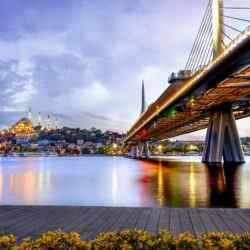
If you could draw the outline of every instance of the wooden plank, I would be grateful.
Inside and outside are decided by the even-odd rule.
[[[88,216],[88,212],[89,212],[91,208],[83,209],[85,208],[81,208],[77,210],[76,210],[72,218],[71,219],[67,219],[67,221],[63,221],[66,223],[64,224],[63,225],[63,230],[67,232],[68,231],[76,231],[76,226],[80,224],[81,222],[82,224],[82,220],[81,216],[85,215]],[[80,219],[81,217],[81,221]]]
[[[82,209],[77,221],[72,228],[71,226],[69,230],[72,231],[79,233],[85,229],[86,231],[86,225],[87,227],[86,223],[88,219],[91,215],[91,211],[93,209],[89,207],[85,210]],[[100,209],[100,213],[102,210],[103,209]],[[103,211],[105,209],[104,207]],[[100,216],[99,213],[98,215]]]
[[[131,217],[134,218],[134,228],[140,229],[144,229],[145,225],[145,220],[143,219],[148,219],[142,214],[145,214],[145,211],[144,208],[140,215],[139,210],[137,210],[137,215],[133,215],[133,211],[131,209],[127,209],[127,211],[123,211],[121,214],[120,218],[114,226],[119,230],[124,229],[126,228],[128,224],[127,221],[130,220],[131,222]],[[151,212],[151,209],[150,210]]]
[[[217,231],[226,232],[230,232],[230,229],[225,223],[221,217],[223,212],[218,210],[219,209],[212,209],[208,212],[210,212],[210,217],[216,226],[217,227]]]
[[[248,231],[250,231],[250,216],[248,215],[248,211],[250,214],[250,210],[242,209],[239,210],[238,208],[236,211],[237,214],[238,212],[238,214],[244,222],[243,226],[244,225],[248,225],[249,226],[246,226],[246,230],[248,227]]]
[[[21,207],[20,206],[19,211],[13,211],[13,213],[9,213],[4,215],[3,216],[0,221],[1,226],[3,226],[7,227],[11,225],[12,224],[17,224],[19,220],[20,221],[24,220],[25,217],[26,219],[27,214],[32,213],[32,207]],[[39,208],[40,207],[36,208],[39,209]]]
[[[194,233],[192,224],[191,219],[187,210],[185,209],[180,209],[178,210],[179,214],[179,217],[181,229],[182,234],[184,232]]]
[[[118,217],[120,213],[120,208],[115,209],[111,208],[108,208],[104,214],[102,221],[102,224],[98,225],[94,224],[94,228],[93,226],[91,230],[90,228],[88,235],[87,233],[85,239],[93,239],[97,235],[104,232],[110,231],[110,229],[115,222],[119,217]]]
[[[137,212],[136,214],[137,209],[135,208],[125,208],[129,210],[129,216],[126,221],[123,221],[125,222],[121,225],[121,229],[131,229],[129,228],[134,229],[136,226],[136,218],[137,218],[136,216]]]
[[[219,215],[221,218],[227,226],[229,228],[230,232],[235,233],[242,233],[244,231],[240,225],[238,223],[237,219],[235,217],[234,211],[233,213],[232,210],[226,209],[221,209],[223,208],[217,210],[218,217]]]
[[[188,211],[192,225],[193,233],[198,236],[199,236],[204,233],[206,232],[205,226],[204,225],[199,215],[199,213],[197,209],[188,209]]]
[[[148,220],[152,212],[152,208],[144,208],[142,212],[139,215],[137,219],[135,227],[138,229],[145,229],[148,222]]]
[[[170,209],[168,208],[162,208],[161,210],[159,222],[159,230],[161,230],[161,229],[169,231],[170,229]]]
[[[117,212],[118,210],[117,217],[109,227],[109,230],[112,231],[118,231],[120,230],[119,226],[129,219],[129,215],[127,216],[125,220],[122,221],[123,217],[122,216],[127,214],[127,212],[125,211],[128,211],[123,209],[125,208],[118,208],[120,207],[116,208]]]
[[[127,220],[128,220],[132,213],[132,210],[128,208],[123,209],[125,208],[123,208],[120,215],[118,219],[113,225],[114,230],[118,230],[117,231],[124,229],[124,226]]]
[[[181,232],[181,226],[179,216],[178,209],[176,208],[171,208],[170,211],[170,232],[174,234],[176,236],[178,236]]]
[[[160,213],[160,209],[158,208],[154,208],[153,207],[152,212],[147,222],[146,227],[145,229],[150,232],[154,233],[158,233],[159,229],[159,225]]]
[[[23,207],[15,206],[0,206],[0,223],[2,219],[3,218],[7,216],[12,215],[14,214],[12,213],[17,213],[15,212],[19,213],[23,210],[25,209]]]
[[[250,230],[250,224],[249,224],[244,220],[244,216],[241,215],[241,211],[238,209],[232,209],[233,214],[234,212],[234,217],[236,221],[237,221],[241,228],[242,228],[243,232],[249,232]]]
[[[90,210],[88,214],[88,218],[84,221],[81,222],[82,227],[80,231],[80,233],[83,239],[89,239],[89,235],[93,232],[91,231],[95,230],[97,235],[98,232],[98,229],[96,225],[95,226],[96,219],[97,221],[99,217],[100,219],[102,216],[105,221],[105,216],[108,212],[108,208],[104,207],[105,208],[98,207],[100,208],[96,207]]]
[[[19,233],[21,228],[28,228],[27,225],[33,225],[33,224],[35,220],[39,220],[39,214],[41,214],[45,212],[43,208],[37,207],[36,211],[35,212],[32,208],[26,209],[25,213],[21,216],[11,216],[7,218],[6,216],[4,225],[7,232],[10,232]]]
[[[92,231],[95,231],[100,232],[105,231],[110,228],[119,217],[117,216],[119,216],[122,209],[120,208],[115,209],[113,208],[106,208],[106,209],[102,216],[100,216],[100,220],[99,224],[97,220],[97,222],[93,228],[94,230]]]
[[[32,216],[28,217],[16,230],[15,233],[20,236],[18,237],[20,238],[29,237],[27,236],[35,237],[39,235],[35,232],[39,232],[42,233],[51,230],[58,230],[60,229],[66,231],[64,227],[65,227],[66,224],[71,222],[75,216],[75,209],[64,207],[66,208],[57,208],[59,209],[51,208],[46,208],[46,212],[42,207],[40,211],[37,211],[33,212]],[[32,225],[28,228],[27,225]],[[35,228],[36,230],[33,229]]]
[[[211,220],[209,209],[202,209],[204,208],[200,209],[199,208],[198,212],[203,225],[204,225],[205,231],[208,232],[216,232],[218,230],[212,219]]]

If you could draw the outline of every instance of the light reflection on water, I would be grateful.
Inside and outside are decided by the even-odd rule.
[[[249,163],[239,166],[208,167],[200,163],[198,157],[190,159],[184,157],[162,163],[157,163],[150,161],[140,161],[119,157],[63,157],[15,158],[0,158],[0,204],[45,205],[93,205],[116,206],[159,206],[182,207],[250,207],[250,197],[249,193],[250,187],[250,158],[247,159]]]

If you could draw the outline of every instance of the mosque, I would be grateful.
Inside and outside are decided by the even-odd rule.
[[[21,118],[21,119],[12,126],[9,130],[10,133],[16,137],[16,139],[26,141],[30,139],[36,133],[34,123],[33,125],[32,114],[31,109],[29,109],[28,117]],[[41,113],[39,113],[38,116],[38,121],[37,126],[41,127],[39,128],[41,129],[45,129],[49,130],[52,129],[50,116],[48,116],[48,120],[46,126],[43,126],[41,115]]]
[[[10,129],[10,133],[14,135],[16,138],[21,139],[30,139],[34,133],[34,130],[32,122],[32,114],[30,109],[29,112],[28,118],[25,117],[20,119],[20,120],[13,125]]]

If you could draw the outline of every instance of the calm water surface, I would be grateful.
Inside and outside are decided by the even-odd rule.
[[[250,207],[250,158],[247,158],[247,163],[240,166],[208,167],[200,163],[200,158],[172,158],[167,162],[163,164],[146,161],[141,161],[119,157],[40,157],[20,158],[2,157],[0,161],[0,204],[45,205],[94,205],[117,206],[155,206],[184,207]]]

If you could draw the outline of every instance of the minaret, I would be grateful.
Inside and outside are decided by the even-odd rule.
[[[31,123],[32,121],[32,112],[30,107],[28,113],[28,118],[30,121]]]
[[[142,90],[141,95],[142,93],[141,98],[141,114],[145,112],[146,110],[145,94],[144,81],[144,80],[142,80]]]
[[[59,123],[57,118],[55,118],[55,129],[57,130],[59,127]]]
[[[42,121],[41,112],[39,112],[38,115],[38,126],[42,126]]]
[[[47,122],[47,130],[50,130],[51,128],[51,122],[50,115],[48,115]]]

